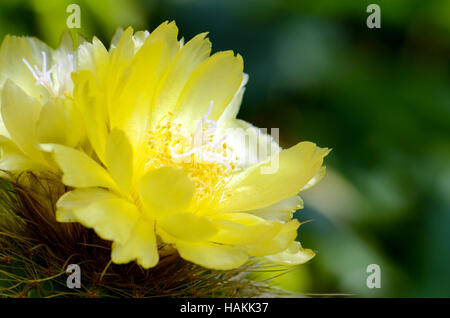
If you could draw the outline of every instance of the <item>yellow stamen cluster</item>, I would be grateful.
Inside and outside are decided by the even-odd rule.
[[[209,124],[194,133],[188,133],[184,128],[181,123],[177,123],[170,119],[170,114],[168,119],[163,120],[152,130],[147,134],[146,145],[146,154],[147,160],[145,170],[152,169],[164,166],[181,167],[188,171],[196,186],[193,202],[200,204],[204,204],[213,200],[218,202],[225,196],[231,196],[230,189],[226,186],[231,177],[231,173],[235,168],[235,158],[233,158],[233,149],[230,148],[225,141],[214,141],[214,133],[210,132],[211,128]]]

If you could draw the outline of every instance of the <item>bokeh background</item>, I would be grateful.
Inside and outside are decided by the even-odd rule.
[[[37,36],[55,47],[62,32],[66,27],[66,7],[73,2],[81,6],[81,33],[90,40],[95,33],[107,45],[116,28],[131,25],[136,29],[152,29],[165,20],[175,20],[186,41],[199,32],[209,31],[214,51],[233,49],[244,57],[245,71],[250,77],[239,117],[262,127],[280,127],[281,146],[288,147],[301,140],[309,140],[334,149],[326,159],[328,174],[318,186],[304,193],[305,208],[295,214],[301,221],[313,220],[300,228],[299,236],[304,245],[317,251],[316,259],[277,279],[273,283],[287,289],[307,294],[351,295],[365,297],[450,297],[450,87],[449,68],[450,46],[450,0],[397,0],[393,1],[333,0],[302,1],[298,0],[126,0],[34,0],[0,0],[0,39],[8,34]],[[381,8],[381,29],[369,29],[366,25],[367,5],[376,2]],[[381,289],[369,289],[366,285],[368,264],[378,264],[381,268]]]

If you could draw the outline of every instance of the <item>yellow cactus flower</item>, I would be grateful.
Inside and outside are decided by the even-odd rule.
[[[54,50],[35,38],[8,36],[4,39],[0,48],[0,92],[1,96],[0,147],[2,151],[2,156],[0,162],[0,169],[5,171],[14,172],[29,170],[55,170],[56,166],[49,155],[39,147],[41,143],[56,143],[72,147],[78,146],[83,137],[84,131],[79,113],[75,108],[71,96],[73,89],[71,74],[77,67],[77,60],[69,33],[65,33],[62,39],[61,44],[58,49]]]
[[[322,162],[329,150],[304,141],[283,151],[270,136],[259,133],[257,128],[236,118],[242,98],[247,77],[243,72],[243,58],[229,50],[211,55],[211,44],[204,33],[198,35],[185,44],[178,40],[178,30],[174,22],[165,22],[152,32],[134,32],[131,28],[117,34],[109,51],[95,37],[92,43],[83,43],[78,49],[79,68],[73,75],[74,90],[73,97],[76,108],[81,114],[91,148],[76,149],[71,145],[52,142],[40,144],[42,148],[51,153],[63,173],[62,182],[73,189],[62,196],[57,203],[57,220],[61,222],[76,222],[93,229],[103,239],[112,241],[111,261],[120,264],[135,260],[146,269],[157,265],[162,246],[176,249],[182,258],[205,267],[224,270],[240,267],[251,257],[267,257],[270,261],[286,264],[304,263],[315,255],[311,250],[304,250],[296,240],[299,223],[291,214],[303,204],[297,193],[318,181],[324,172]],[[255,162],[249,159],[254,148],[246,146],[236,131],[246,131],[259,135],[258,144],[272,150]],[[264,168],[276,162],[279,167],[270,173],[264,173]]]

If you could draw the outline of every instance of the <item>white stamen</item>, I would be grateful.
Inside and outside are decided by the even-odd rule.
[[[24,57],[22,60],[24,62],[31,72],[33,76],[36,80],[40,80],[39,79],[37,75],[34,71],[32,67]]]
[[[24,57],[22,60],[28,68],[36,80],[36,85],[40,85],[47,89],[47,90],[54,98],[64,93],[64,89],[70,84],[70,74],[74,71],[73,55],[67,54],[69,71],[64,72],[64,64],[60,60],[47,71],[47,56],[45,51],[41,52],[43,60],[42,65],[42,70],[39,70],[36,64],[32,67],[28,61]]]
[[[220,148],[223,144],[227,136],[223,136],[220,140],[215,142],[209,141],[210,137],[214,135],[217,129],[217,121],[206,119],[211,114],[214,102],[215,101],[211,101],[209,108],[205,115],[202,116],[199,121],[192,137],[191,149],[183,153],[176,153],[174,147],[169,147],[171,152],[172,157],[177,158],[185,158],[195,154],[201,159],[218,163],[224,166],[231,171],[232,167],[231,166],[224,157],[213,152],[206,150],[209,149],[215,149]],[[205,128],[203,127],[205,124],[209,125]]]

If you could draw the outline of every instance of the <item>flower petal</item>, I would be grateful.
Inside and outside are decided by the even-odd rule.
[[[213,107],[207,119],[218,120],[220,116],[226,107],[232,100],[242,81],[243,73],[243,64],[242,57],[238,54],[236,57],[232,51],[225,51],[216,53],[203,62],[193,73],[182,91],[176,107],[174,111],[178,118],[187,128],[191,128],[195,127],[197,121],[208,112],[212,101]]]
[[[19,172],[29,170],[42,170],[47,168],[41,165],[36,162],[31,160],[15,145],[13,141],[5,137],[0,135],[0,147],[1,151],[0,164],[0,170],[15,172]]]
[[[296,265],[303,264],[307,262],[313,258],[316,254],[310,249],[303,249],[301,245],[298,241],[294,241],[287,249],[277,254],[266,256],[265,258],[274,263],[282,265]]]
[[[187,171],[181,168],[169,167],[164,167],[148,171],[140,180],[139,187],[140,198],[147,209],[152,215],[163,216],[174,213],[184,211],[191,201],[195,190],[195,185]]]
[[[82,188],[89,187],[103,187],[117,190],[117,187],[114,181],[105,169],[102,167],[85,153],[81,151],[61,145],[51,144],[42,144],[41,147],[48,152],[52,152],[55,160],[64,174],[62,178],[63,183],[69,186]]]
[[[92,43],[87,42],[80,44],[77,50],[77,70],[85,70],[89,71],[94,74],[99,78],[104,78],[106,69],[109,59],[109,53],[100,40],[94,37]]]
[[[308,142],[302,142],[286,150],[281,151],[278,157],[273,158],[259,164],[251,167],[233,177],[229,184],[232,190],[232,196],[217,207],[221,211],[247,211],[266,207],[288,198],[298,193],[316,174],[320,169],[324,157],[330,151],[326,148],[319,148],[314,143]],[[261,168],[275,167],[274,160],[278,160],[278,169],[270,174],[263,174]]]
[[[194,242],[205,241],[214,235],[218,230],[210,218],[203,216],[199,216],[189,213],[177,213],[158,219],[157,226],[172,237],[178,240]]]
[[[121,64],[116,53],[123,51],[123,47],[131,46],[131,42],[136,43],[135,36],[130,33],[131,29],[127,29],[123,34],[117,46],[113,51],[110,65],[108,69],[110,75],[102,79],[108,89],[106,96],[106,102],[109,110],[110,124],[112,128],[118,127],[126,132],[134,149],[140,148],[143,137],[148,130],[152,100],[162,76],[166,71],[179,48],[177,38],[178,30],[175,23],[166,23],[162,24],[147,37],[132,59],[128,51],[127,58],[123,58]],[[145,37],[146,33],[140,33],[141,37]]]
[[[286,222],[292,219],[292,216],[295,211],[303,208],[303,202],[301,198],[297,195],[288,198],[267,207],[247,211],[246,213],[252,214],[267,220],[275,220],[282,221]]]
[[[125,81],[118,86],[113,92],[115,96],[112,100],[114,107],[113,109],[115,113],[114,118],[113,127],[118,127],[124,130],[129,137],[131,142],[135,149],[140,146],[140,143],[147,132],[150,118],[151,108],[151,103],[161,77],[168,67],[170,63],[170,55],[169,48],[166,42],[162,41],[154,41],[149,37],[133,59],[132,64]],[[148,72],[151,68],[152,72]]]
[[[129,192],[131,186],[133,175],[133,150],[126,135],[121,130],[115,129],[109,134],[106,142],[105,161],[108,170],[118,185],[125,193]]]
[[[134,34],[133,38],[135,53],[142,47],[146,39],[150,34],[148,31],[138,31]]]
[[[111,258],[114,263],[123,264],[135,260],[143,267],[147,269],[154,266],[158,263],[159,259],[157,244],[154,229],[154,222],[141,217],[137,220],[129,238],[125,243],[114,242],[112,245],[112,249]]]
[[[9,80],[7,80],[3,88],[2,94],[1,113],[4,125],[8,131],[11,138],[27,156],[38,162],[45,164],[46,162],[42,153],[38,148],[36,132],[36,125],[38,120],[41,107],[37,100],[29,96],[19,87]]]
[[[97,80],[92,72],[84,70],[73,73],[72,78],[75,86],[74,91],[74,102],[80,113],[86,128],[86,132],[91,145],[100,160],[104,163],[104,153],[108,131],[107,122],[107,111],[103,103],[99,103]]]
[[[290,246],[297,236],[297,230],[300,224],[295,218],[289,222],[283,225],[281,229],[278,234],[274,236],[271,240],[250,244],[243,246],[245,250],[249,255],[256,256],[262,256],[275,254],[281,252]]]
[[[219,119],[217,124],[219,128],[222,124],[230,120],[235,119],[239,111],[245,90],[245,85],[247,84],[249,76],[245,73],[243,73],[243,77],[239,88],[235,95],[222,114]]]
[[[121,127],[120,122],[124,121],[123,120],[121,103],[117,103],[118,96],[121,94],[128,79],[127,74],[129,74],[129,70],[134,54],[134,44],[132,39],[133,33],[133,29],[129,26],[123,33],[116,47],[112,48],[108,65],[106,76],[100,84],[105,90],[103,102],[107,105],[109,124],[111,128]],[[124,108],[127,110],[133,108],[129,106]]]
[[[177,242],[176,247],[181,257],[187,260],[207,268],[222,270],[227,270],[240,267],[247,261],[248,257],[246,253],[240,248],[227,245],[223,245],[211,243],[199,243]]]
[[[112,240],[116,242],[124,242],[128,239],[130,232],[139,216],[139,211],[135,205],[116,196],[109,191],[97,188],[89,188],[87,189],[76,189],[65,194],[58,200],[57,205],[56,219],[60,222],[78,222],[89,228],[93,228],[100,237],[106,240]]]
[[[211,51],[211,42],[205,37],[207,33],[201,33],[188,42],[177,54],[161,80],[158,90],[155,95],[156,100],[153,105],[151,119],[152,125],[157,123],[160,119],[163,116],[169,112],[173,112],[181,92],[192,73],[205,59],[207,59]]]
[[[97,188],[87,188],[85,189],[78,189],[70,191],[61,196],[56,205],[57,209],[56,214],[56,218],[58,222],[77,222],[73,213],[74,210],[84,209],[95,202],[110,199],[115,198],[115,195],[109,191],[103,189]]]
[[[169,49],[169,53],[170,59],[173,59],[175,55],[176,55],[180,48],[180,44],[178,40],[178,29],[174,21],[170,22],[166,21],[162,23],[156,28],[152,31],[148,37],[149,41],[162,41],[166,43]]]
[[[130,236],[131,231],[140,214],[136,206],[130,202],[117,198],[110,198],[112,199],[99,200],[89,205],[83,209],[74,209],[72,212],[75,219],[86,227],[93,228],[98,235],[105,240],[111,240],[120,243],[125,243]]]
[[[253,215],[244,213],[227,213],[225,214],[219,214],[212,217],[219,231],[211,240],[218,243],[234,245],[239,245],[257,243],[261,243],[272,239],[281,230],[282,224],[279,222],[268,221]]]
[[[306,190],[314,186],[322,180],[326,173],[326,166],[322,166],[322,167],[314,177],[300,190],[302,191]]]
[[[74,147],[78,145],[84,135],[83,125],[81,120],[81,116],[70,100],[66,99],[50,99],[42,108],[37,125],[37,136],[39,143],[53,143],[65,145],[70,147]]]
[[[118,27],[115,32],[111,39],[110,49],[114,49],[118,44],[121,39],[124,32],[123,28],[122,27]]]

